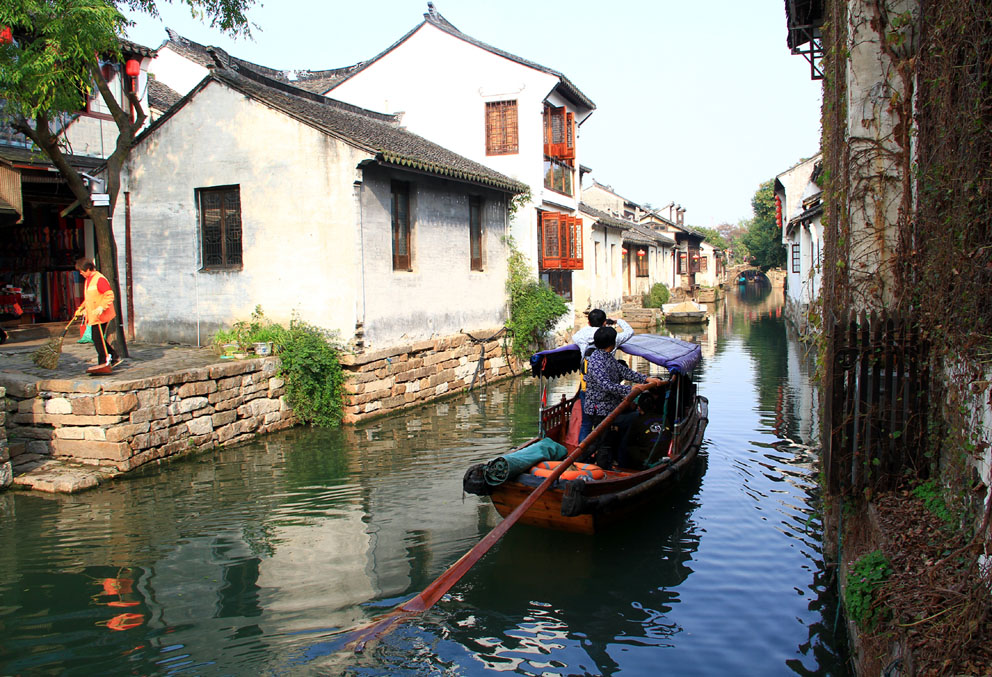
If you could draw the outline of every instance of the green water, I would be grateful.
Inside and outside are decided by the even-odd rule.
[[[498,522],[486,500],[461,494],[462,471],[533,436],[539,396],[537,381],[526,376],[369,424],[338,430],[295,429],[248,444],[166,465],[77,496],[0,493],[0,674],[144,675],[367,674],[458,675],[502,670],[516,674],[847,675],[842,638],[834,635],[837,613],[821,554],[816,485],[815,395],[803,351],[776,314],[782,295],[751,292],[719,304],[714,325],[694,330],[705,351],[696,379],[711,405],[701,474],[685,491],[663,501],[606,536],[585,537],[516,526],[433,610],[408,622],[360,656],[340,651],[342,632],[417,594]],[[564,382],[551,397],[574,387]]]

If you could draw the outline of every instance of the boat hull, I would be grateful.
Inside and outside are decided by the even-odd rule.
[[[558,482],[550,488],[520,517],[519,522],[539,527],[588,534],[592,534],[614,522],[625,518],[644,504],[677,489],[683,482],[692,476],[708,419],[708,401],[703,397],[697,397],[692,416],[684,422],[675,455],[671,462],[638,472],[610,472],[604,480],[581,482]],[[491,489],[490,498],[497,511],[505,518],[530,495],[534,487],[518,480],[511,480]]]

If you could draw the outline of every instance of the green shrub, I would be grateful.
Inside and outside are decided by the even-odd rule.
[[[892,572],[889,561],[879,549],[862,556],[851,568],[847,578],[844,598],[849,617],[856,622],[859,628],[871,630],[879,620],[884,620],[888,613],[886,608],[876,604],[875,594],[877,590],[888,578]]]
[[[518,358],[527,359],[534,345],[569,311],[566,303],[549,287],[533,278],[526,258],[516,249],[512,238],[508,238],[507,243],[510,250],[508,261],[508,274],[506,286],[509,299],[509,316],[506,326],[512,338],[512,351]]]
[[[650,291],[642,296],[642,305],[646,308],[660,308],[664,304],[668,303],[670,298],[670,293],[668,287],[661,283],[657,283],[652,286]]]
[[[338,358],[339,348],[328,332],[294,317],[288,329],[266,319],[260,306],[256,306],[250,321],[237,321],[231,329],[218,331],[213,338],[215,344],[237,343],[242,350],[248,350],[255,342],[272,342],[275,353],[279,355],[281,364],[279,376],[285,380],[287,401],[302,422],[324,427],[339,426],[343,412],[343,391],[344,373]]]

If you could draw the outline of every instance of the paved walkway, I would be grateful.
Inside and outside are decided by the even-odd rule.
[[[114,369],[111,375],[94,377],[86,374],[86,368],[96,363],[96,354],[93,344],[77,344],[78,332],[71,329],[65,340],[57,368],[53,370],[41,368],[33,363],[32,354],[50,340],[44,337],[13,341],[0,345],[0,371],[43,380],[53,379],[90,380],[96,383],[140,379],[224,362],[212,348],[172,345],[128,344],[130,356]],[[59,460],[37,454],[24,453],[12,458],[15,485],[40,491],[72,493],[93,487],[121,473],[113,466],[96,466]]]

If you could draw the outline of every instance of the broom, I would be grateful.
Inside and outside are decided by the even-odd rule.
[[[77,312],[70,320],[59,337],[51,337],[47,343],[32,354],[32,361],[40,367],[47,369],[56,369],[60,356],[65,335],[70,327],[80,315]]]

